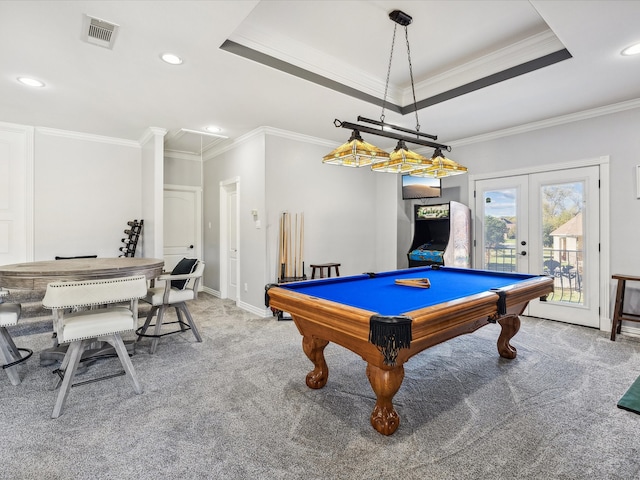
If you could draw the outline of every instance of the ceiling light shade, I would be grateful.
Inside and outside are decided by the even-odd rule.
[[[389,158],[389,154],[375,146],[364,141],[361,137],[358,130],[353,130],[351,136],[347,142],[323,157],[323,163],[353,167],[358,167],[370,165],[377,159],[385,159]]]
[[[404,141],[400,140],[396,147],[387,160],[374,162],[371,167],[375,172],[394,173],[407,173],[417,168],[423,168],[431,164],[430,160],[423,156],[417,153],[412,151],[407,148]]]
[[[425,177],[430,177],[439,178],[456,175],[467,173],[467,168],[450,159],[443,155],[441,149],[437,148],[433,156],[430,160],[431,165],[425,168],[420,169],[416,169],[410,172],[410,176]]]
[[[28,86],[35,87],[44,87],[45,85],[44,83],[36,79],[35,79],[28,77],[18,77],[17,80],[21,83]]]

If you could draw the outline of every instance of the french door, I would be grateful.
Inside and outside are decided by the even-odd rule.
[[[516,271],[525,273],[546,274],[554,277],[554,292],[543,302],[537,300],[530,303],[528,311],[529,315],[599,328],[600,297],[599,292],[600,261],[599,254],[599,166],[584,167],[475,181],[476,243],[475,267],[500,271]]]

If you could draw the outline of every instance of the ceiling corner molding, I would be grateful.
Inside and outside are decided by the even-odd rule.
[[[383,103],[381,98],[327,77],[310,71],[275,57],[266,54],[258,50],[252,49],[231,40],[227,40],[219,47],[223,50],[278,70],[319,85],[381,107]],[[386,108],[391,111],[401,113],[401,107],[392,102],[386,101]]]
[[[618,103],[574,113],[543,120],[479,135],[456,140],[447,143],[453,147],[466,145],[488,141],[495,139],[519,134],[550,127],[566,124],[597,117],[616,113],[637,108],[640,108],[640,98],[632,100]]]
[[[252,139],[253,137],[261,135],[271,135],[311,144],[317,145],[329,148],[335,148],[339,143],[330,141],[316,137],[297,133],[273,127],[261,126],[234,140],[223,145],[211,149],[204,158],[205,161],[210,160],[228,151],[238,147],[242,144]]]
[[[220,155],[237,147],[253,138],[255,136],[263,134],[265,127],[259,127],[235,139],[228,141],[221,145],[215,147],[209,150],[206,155],[203,156],[203,160],[206,161],[210,160]]]
[[[192,152],[188,152],[169,149],[164,149],[164,157],[167,158],[182,160],[191,161],[196,161],[200,163],[201,159],[200,155]]]
[[[77,132],[51,128],[47,127],[35,127],[35,132],[41,134],[45,135],[63,137],[72,139],[89,141],[131,147],[140,148],[140,143],[136,141],[118,138],[85,133],[81,132]]]
[[[431,76],[426,80],[416,83],[416,93],[421,98],[427,98],[434,95],[438,92],[446,91],[507,70],[520,65],[543,58],[550,54],[567,49],[550,29],[544,31],[455,67]],[[412,93],[408,86],[402,94],[402,105],[411,104],[410,97]],[[547,65],[540,65],[536,68],[540,68]]]
[[[354,88],[359,91],[377,97],[383,97],[385,89],[385,82],[371,74],[354,67],[349,63],[328,55],[321,51],[285,35],[273,31],[267,32],[254,24],[244,32],[235,32],[228,40],[248,49],[262,53],[268,58],[278,59],[287,64],[298,67],[303,70]],[[404,89],[397,85],[390,84],[387,96],[392,103],[399,103]],[[221,48],[225,51],[224,44]]]
[[[265,134],[271,135],[287,139],[329,148],[334,148],[339,145],[339,143],[330,141],[316,137],[289,131],[272,127],[262,127]]]
[[[167,129],[162,128],[158,127],[148,127],[142,135],[138,141],[140,145],[142,145],[149,141],[152,137],[157,136],[164,137],[167,133]]]

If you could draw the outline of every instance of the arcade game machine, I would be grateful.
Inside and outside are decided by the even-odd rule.
[[[414,236],[410,251],[408,253],[409,267],[415,267],[429,265],[441,265],[471,268],[471,227],[470,208],[460,203],[452,201],[447,203],[432,205],[414,205]]]

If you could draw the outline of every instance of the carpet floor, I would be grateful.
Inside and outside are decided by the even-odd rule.
[[[0,478],[5,479],[363,479],[640,479],[640,415],[617,408],[616,403],[640,374],[640,341],[623,334],[613,343],[605,332],[523,316],[522,327],[511,343],[519,350],[516,360],[499,358],[495,344],[501,327],[492,325],[424,351],[405,364],[405,379],[393,402],[402,420],[394,436],[381,436],[370,426],[369,417],[375,401],[361,357],[330,343],[325,352],[331,375],[325,389],[307,389],[304,378],[312,366],[302,351],[301,338],[293,322],[255,316],[236,307],[234,303],[204,294],[189,306],[204,338],[197,344],[191,332],[163,337],[154,356],[148,353],[148,339],[140,342],[132,361],[145,392],[137,396],[125,376],[72,388],[61,418],[50,419],[55,399],[53,367],[40,366],[37,353],[20,368],[22,383],[13,387],[4,373],[0,378]],[[27,320],[10,330],[17,344],[38,351],[51,346],[51,324],[45,320]],[[78,379],[119,370],[118,359],[107,359],[90,366]]]

